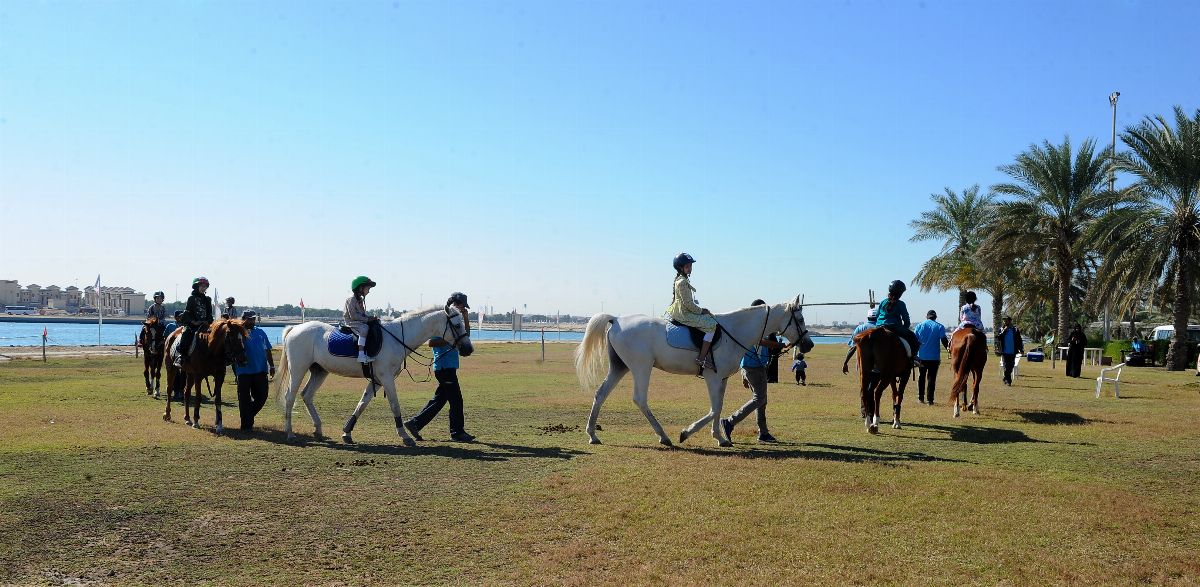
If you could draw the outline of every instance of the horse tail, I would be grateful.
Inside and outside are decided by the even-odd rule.
[[[287,326],[283,331],[281,336],[280,350],[281,354],[280,365],[275,377],[275,396],[277,401],[282,411],[286,406],[286,402],[285,393],[287,389],[289,374],[289,365],[287,348],[288,336],[294,326]]]
[[[951,389],[952,394],[966,393],[967,380],[973,360],[972,355],[975,334],[972,328],[972,332],[966,333],[966,336],[956,338],[954,342],[957,346],[957,353],[953,353],[952,360],[952,367],[955,374]]]
[[[575,351],[574,356],[577,376],[581,386],[588,390],[593,390],[598,383],[607,355],[607,333],[609,325],[616,317],[602,313],[592,317],[587,325],[583,339]]]

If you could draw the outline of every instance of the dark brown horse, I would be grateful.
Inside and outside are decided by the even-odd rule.
[[[967,409],[978,415],[978,394],[983,371],[987,361],[987,349],[985,335],[971,326],[955,331],[951,338],[950,349],[954,378],[951,389],[951,400],[954,405],[953,416],[960,417],[960,396],[962,404],[961,409]],[[974,383],[969,405],[966,396],[966,391],[968,374],[974,374]]]
[[[165,339],[164,335],[165,325],[160,322],[156,316],[151,316],[143,322],[143,327],[139,335],[139,344],[144,352],[144,375],[147,395],[154,395],[155,399],[159,399],[159,394],[161,370],[163,363]],[[153,385],[150,383],[153,378]]]
[[[182,370],[187,375],[184,391],[183,403],[185,415],[185,424],[199,429],[200,398],[200,382],[210,376],[214,378],[213,400],[216,412],[215,432],[219,433],[223,431],[221,404],[221,391],[226,372],[226,365],[232,362],[241,363],[245,361],[244,340],[246,330],[241,320],[222,320],[215,321],[207,330],[199,332],[196,337],[199,341]],[[172,333],[171,359],[168,363],[167,376],[169,381],[173,381],[176,373],[175,360],[179,352],[176,333]],[[166,410],[163,417],[167,421],[171,421],[171,394],[167,394]],[[193,416],[189,417],[188,411],[189,406],[194,408]],[[193,388],[195,392],[195,404],[191,402]]]
[[[861,382],[861,414],[868,431],[873,434],[878,432],[880,403],[883,389],[890,385],[892,389],[893,409],[893,429],[900,429],[900,416],[903,394],[911,373],[912,363],[906,352],[899,336],[885,328],[879,327],[861,333],[854,339],[857,349]]]

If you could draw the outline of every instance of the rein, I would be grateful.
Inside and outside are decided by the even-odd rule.
[[[381,329],[405,348],[408,352],[403,359],[401,370],[407,374],[414,383],[424,383],[432,380],[432,366],[434,362],[434,357],[425,355],[416,349],[410,346],[403,340],[381,325]],[[425,379],[418,381],[408,368],[407,361],[410,355],[415,355],[429,362],[425,363],[418,360],[413,361],[418,364],[427,368],[427,374]],[[446,323],[441,338],[445,339],[445,335],[451,328],[451,316],[446,312]],[[464,329],[464,333],[455,337],[451,345],[457,349],[458,342],[469,335]],[[406,337],[404,332],[405,328],[403,319],[400,321],[401,337]]]
[[[761,341],[765,338],[765,334],[771,311],[771,306],[766,306],[767,310],[764,318],[764,322],[759,339],[759,343],[754,345],[752,349],[743,344],[726,329],[718,323],[718,327],[725,331],[727,337],[744,350],[748,352],[753,353],[757,356],[762,346]],[[798,332],[797,341],[808,333],[807,329],[801,327],[795,316],[796,309],[792,309],[789,313],[789,319],[780,332],[781,334],[787,330],[791,325],[795,324]]]

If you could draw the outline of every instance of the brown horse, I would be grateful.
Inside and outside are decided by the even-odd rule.
[[[199,332],[196,337],[199,341],[186,364],[181,369],[187,376],[184,388],[183,404],[186,424],[194,428],[199,428],[200,400],[200,382],[211,375],[214,379],[214,389],[213,400],[216,412],[216,424],[215,431],[220,434],[223,430],[221,404],[221,392],[227,366],[230,362],[245,363],[245,352],[243,338],[247,332],[242,320],[222,320],[215,321],[207,330]],[[177,331],[172,333],[171,359],[168,363],[167,376],[169,381],[174,381],[175,374],[180,368],[175,367],[175,360],[179,353]],[[171,421],[171,394],[167,394],[166,410],[163,416],[164,421]],[[196,397],[194,407],[190,400],[194,388]],[[193,416],[187,415],[189,406],[194,408]]]
[[[857,349],[861,382],[861,414],[868,431],[873,434],[878,433],[880,403],[883,389],[890,385],[892,389],[893,409],[893,428],[899,430],[901,406],[904,391],[911,374],[912,362],[906,352],[899,336],[885,328],[879,327],[861,333],[854,339]]]
[[[972,327],[956,330],[951,337],[950,349],[954,378],[951,389],[951,400],[954,405],[953,416],[960,417],[960,407],[959,398],[962,398],[962,409],[967,409],[978,415],[978,394],[983,371],[987,361],[987,349],[985,335]],[[968,374],[974,374],[974,382],[969,405],[967,404],[966,391]]]
[[[165,325],[160,322],[156,316],[151,316],[143,322],[143,327],[139,335],[139,344],[144,352],[144,375],[147,395],[154,395],[155,399],[159,399],[159,394],[161,370],[163,363],[165,339],[164,335]],[[154,381],[153,386],[151,382],[152,377]]]

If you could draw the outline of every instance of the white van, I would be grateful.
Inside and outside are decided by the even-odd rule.
[[[1152,332],[1151,340],[1170,340],[1174,335],[1174,329],[1173,325],[1157,326]],[[1196,342],[1200,343],[1200,325],[1188,325],[1188,337],[1191,342]]]

